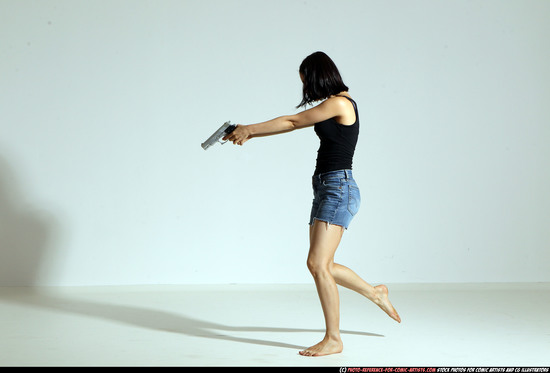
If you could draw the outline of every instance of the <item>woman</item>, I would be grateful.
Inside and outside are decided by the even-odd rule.
[[[360,204],[360,193],[351,171],[353,156],[359,133],[359,118],[355,101],[351,97],[334,62],[324,52],[316,52],[304,59],[299,69],[300,77],[303,83],[303,98],[298,108],[317,101],[324,100],[319,105],[295,115],[283,116],[265,122],[249,125],[238,125],[236,129],[223,139],[238,145],[242,145],[251,138],[278,134],[313,126],[320,140],[320,145],[313,180],[314,199],[311,213],[309,230],[310,244],[307,265],[314,279],[324,315],[326,326],[326,333],[322,341],[299,353],[305,356],[318,356],[342,352],[343,346],[339,329],[339,300],[337,284],[358,292],[376,304],[396,321],[401,322],[400,318],[388,298],[388,289],[383,285],[372,287],[350,269],[334,262],[334,256],[345,229],[347,229]]]

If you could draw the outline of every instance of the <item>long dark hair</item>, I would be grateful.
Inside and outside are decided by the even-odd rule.
[[[348,91],[348,87],[344,84],[341,76],[335,64],[330,57],[323,52],[318,51],[305,58],[300,65],[299,72],[303,78],[303,98],[297,108],[310,104],[315,101],[321,100],[344,91]]]

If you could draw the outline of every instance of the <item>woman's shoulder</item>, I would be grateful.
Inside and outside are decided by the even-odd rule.
[[[354,99],[348,94],[340,94],[331,96],[324,102],[329,102],[330,100],[330,104],[336,106],[340,107],[340,109],[345,110],[350,108],[350,107],[355,110],[357,105]]]
[[[324,102],[331,106],[332,106],[334,111],[338,114],[333,117],[338,123],[348,126],[353,124],[357,121],[356,108],[356,103],[347,92],[343,92],[339,94],[331,96]]]

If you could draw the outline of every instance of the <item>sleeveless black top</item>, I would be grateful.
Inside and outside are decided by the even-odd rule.
[[[343,125],[339,123],[333,118],[314,124],[314,129],[320,140],[320,144],[316,164],[315,175],[336,170],[352,169],[352,163],[359,132],[359,118],[356,102],[347,96],[337,96],[344,97],[352,103],[355,111],[356,119],[355,123],[351,125]]]

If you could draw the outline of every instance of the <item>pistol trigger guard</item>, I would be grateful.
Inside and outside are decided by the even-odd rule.
[[[223,145],[229,141],[230,140],[227,140],[223,142],[220,140],[217,141],[222,145]]]

